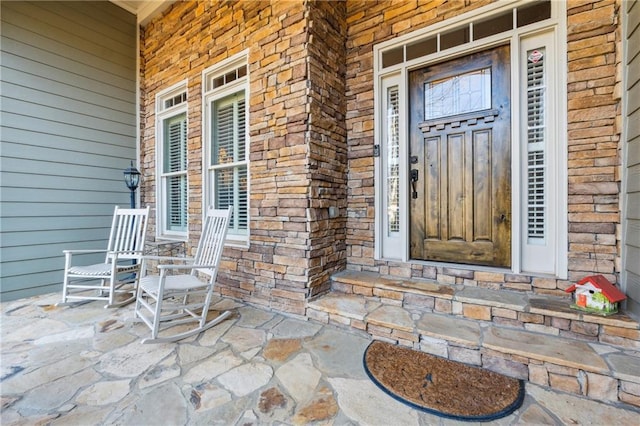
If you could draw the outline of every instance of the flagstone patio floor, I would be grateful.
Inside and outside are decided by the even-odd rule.
[[[132,322],[133,305],[118,309],[104,309],[102,303],[94,302],[73,307],[55,307],[60,295],[50,294],[1,304],[1,324],[0,391],[2,407],[0,421],[1,425],[79,425],[102,424],[131,425],[186,425],[209,424],[232,425],[293,424],[350,425],[450,425],[464,423],[439,417],[410,408],[387,395],[369,380],[362,366],[362,357],[371,337],[357,331],[283,315],[226,299],[218,299],[213,310],[233,309],[233,316],[211,330],[176,343],[143,345],[139,341],[149,333],[144,325]],[[571,424],[640,425],[640,410],[593,401],[527,383],[524,404],[510,416],[488,423],[498,425],[525,424]]]

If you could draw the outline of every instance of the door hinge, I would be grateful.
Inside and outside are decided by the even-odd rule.
[[[379,144],[375,144],[373,148],[373,156],[375,157],[379,157],[380,155],[380,146]]]

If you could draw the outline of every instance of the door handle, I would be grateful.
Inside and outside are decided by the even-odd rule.
[[[410,178],[412,189],[412,198],[414,199],[418,199],[418,195],[416,187],[417,182],[419,178],[419,173],[418,169],[411,169],[410,174]]]

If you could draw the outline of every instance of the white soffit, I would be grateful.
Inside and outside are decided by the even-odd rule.
[[[111,2],[137,16],[137,23],[142,26],[146,25],[151,19],[161,13],[172,4],[176,0],[110,0]]]

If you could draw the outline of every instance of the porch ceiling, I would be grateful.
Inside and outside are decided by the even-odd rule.
[[[137,21],[139,25],[143,26],[153,18],[159,14],[176,1],[174,0],[110,0],[111,2],[137,16]]]

